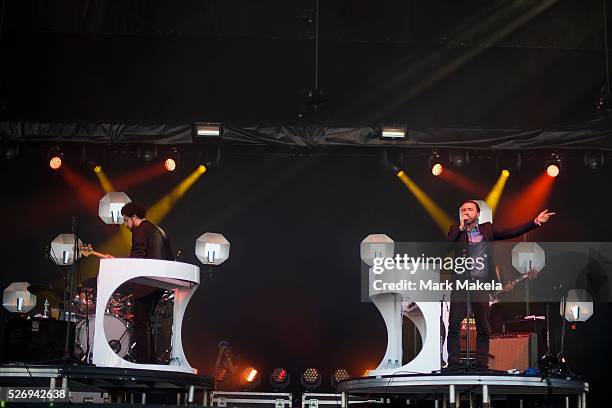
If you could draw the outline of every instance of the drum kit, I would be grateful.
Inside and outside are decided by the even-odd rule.
[[[103,316],[105,333],[112,350],[124,359],[133,360],[132,352],[134,347],[133,321],[134,317],[132,310],[133,305],[131,301],[132,293],[125,296],[115,292],[108,302]],[[96,299],[95,288],[78,288],[73,301],[73,308],[77,323],[75,331],[75,356],[82,361],[90,361],[95,329],[95,322],[97,317],[95,313],[96,307]]]
[[[134,330],[133,294],[124,295],[116,291],[109,300],[106,306],[103,321],[106,337],[111,348],[115,353],[124,359],[134,362],[135,335]],[[96,312],[96,294],[94,288],[78,288],[73,301],[73,309],[77,324],[75,330],[75,357],[81,361],[90,362],[92,358],[93,343],[95,331]],[[168,363],[171,352],[171,345],[169,340],[172,332],[172,311],[174,296],[174,291],[168,290],[162,296],[154,312],[152,321],[155,338],[155,349],[160,363]]]

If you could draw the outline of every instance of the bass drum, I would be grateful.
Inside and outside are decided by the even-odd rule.
[[[104,329],[110,347],[116,354],[123,358],[127,356],[132,343],[132,337],[127,323],[122,319],[116,316],[109,314],[104,314]],[[90,355],[88,359],[91,360],[91,352],[93,349],[93,343],[95,328],[95,322],[96,316],[89,317],[89,330],[87,330],[87,320],[81,321],[77,326],[75,332],[76,343],[75,346],[75,352],[80,359],[84,361],[87,348],[87,337],[89,337],[89,351]],[[89,336],[86,335],[89,331]]]

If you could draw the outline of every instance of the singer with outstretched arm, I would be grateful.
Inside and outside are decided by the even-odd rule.
[[[449,241],[468,245],[470,257],[484,257],[488,259],[483,269],[472,269],[470,279],[475,280],[497,281],[492,257],[487,254],[488,248],[487,244],[478,245],[478,243],[515,238],[546,223],[555,213],[544,210],[531,221],[527,223],[514,228],[500,230],[496,228],[489,222],[479,224],[480,207],[477,202],[469,200],[462,203],[460,208],[461,224],[451,226],[447,236]],[[489,310],[488,297],[481,292],[470,292],[471,308],[476,324],[477,337],[476,342],[476,368],[488,369],[489,349],[489,338],[491,334],[491,328],[488,314]],[[460,368],[460,330],[461,322],[465,316],[467,296],[466,291],[454,289],[451,295],[449,318],[449,326],[447,342],[448,350],[448,368]]]

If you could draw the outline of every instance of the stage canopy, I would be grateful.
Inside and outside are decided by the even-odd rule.
[[[389,139],[381,138],[380,126],[349,127],[312,125],[305,123],[236,126],[223,123],[221,140],[225,143],[258,146],[284,146],[307,147],[342,146],[428,148],[448,148],[488,150],[577,149],[612,150],[612,119],[600,119],[581,126],[551,129],[475,128],[436,128],[414,129],[408,128],[404,139]],[[133,143],[170,145],[194,143],[195,124],[154,124],[150,125],[111,123],[53,123],[12,121],[0,123],[0,135],[3,142],[23,142],[129,144]]]

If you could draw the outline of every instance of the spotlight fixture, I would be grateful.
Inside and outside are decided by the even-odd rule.
[[[275,368],[270,375],[269,380],[270,386],[276,391],[280,391],[284,389],[290,385],[290,375],[285,368]]]
[[[35,295],[28,291],[30,284],[29,282],[12,282],[3,292],[3,307],[8,311],[12,313],[26,313],[33,309],[36,305],[37,299]]]
[[[150,147],[146,147],[138,148],[137,153],[137,158],[145,162],[151,162],[156,159],[158,154],[157,147],[155,146],[148,146]]]
[[[583,322],[589,319],[593,314],[593,299],[587,291],[583,289],[572,289],[567,292],[565,299],[565,302],[561,301],[560,313],[567,321],[572,323],[577,322]]]
[[[169,172],[172,172],[176,170],[178,163],[179,159],[179,155],[178,150],[176,147],[172,147],[168,155],[164,161],[164,165],[165,169]]]
[[[324,94],[322,90],[317,88],[308,90],[304,98],[304,104],[307,106],[312,108],[315,112],[318,110],[319,106],[328,101]]]
[[[104,223],[118,225],[123,224],[123,218],[121,215],[121,210],[125,204],[131,202],[130,196],[123,192],[110,192],[105,194],[99,202],[99,216]]]
[[[381,127],[381,137],[384,139],[405,139],[407,134],[407,126],[403,125],[393,124],[383,124]]]
[[[330,380],[331,378],[331,386],[335,389],[337,389],[339,383],[350,378],[350,376],[347,369],[336,369],[332,374]]]
[[[51,243],[49,257],[58,265],[71,265],[74,263],[75,251],[75,234],[59,234]],[[79,248],[83,246],[82,242],[79,238],[78,243]]]
[[[195,128],[196,132],[195,133],[197,139],[212,138],[216,138],[221,136],[222,127],[220,123],[215,123],[210,122],[206,123],[196,123]]]
[[[468,164],[469,164],[470,158],[469,156],[469,152],[462,153],[456,152],[450,152],[449,155],[449,161],[453,166],[458,168],[463,167]]]
[[[3,144],[0,148],[1,156],[2,158],[7,160],[11,160],[15,158],[19,155],[19,145],[15,144]]]
[[[439,154],[436,150],[434,150],[428,160],[428,166],[431,170],[431,172],[434,176],[438,176],[442,174],[444,168]]]
[[[400,149],[383,149],[381,157],[381,164],[385,170],[389,171],[395,175],[399,172],[404,165],[404,155]]]
[[[602,166],[604,165],[604,156],[603,152],[599,153],[585,153],[584,158],[584,162],[586,166],[593,170],[597,170],[598,169]]]
[[[196,256],[204,265],[219,265],[224,262],[229,258],[230,248],[230,243],[222,234],[206,232],[196,240],[195,249]]]
[[[240,382],[241,386],[247,389],[252,389],[258,386],[261,380],[261,376],[259,371],[253,367],[246,367],[242,372],[240,378]]]
[[[58,146],[54,146],[49,150],[48,157],[47,156],[49,165],[52,170],[58,170],[61,168],[62,164],[63,154]]]
[[[173,172],[176,168],[176,163],[175,159],[171,158],[167,158],[164,162],[164,165],[165,169],[169,172]]]
[[[551,153],[545,163],[545,169],[548,176],[552,177],[556,177],[559,175],[561,168],[561,161],[559,155],[556,153]]]
[[[496,163],[496,167],[497,171],[503,172],[504,170],[508,171],[508,176],[510,171],[520,170],[522,166],[522,158],[521,153],[513,152],[499,152],[495,157]]]
[[[304,371],[301,377],[301,383],[304,388],[309,391],[312,391],[320,387],[322,380],[322,376],[316,368],[309,368]]]
[[[229,370],[225,367],[219,366],[215,367],[213,375],[215,380],[215,383],[217,387],[229,384],[230,376]]]

